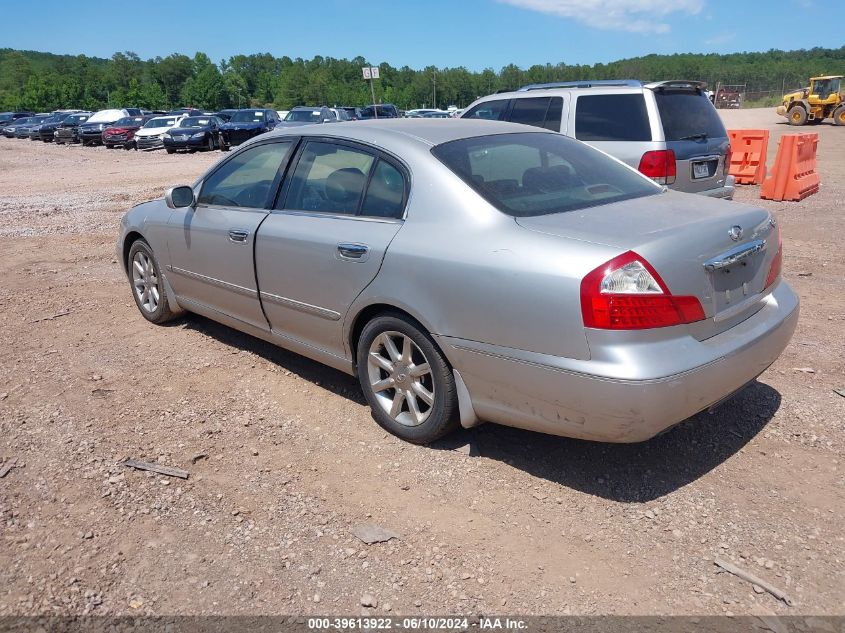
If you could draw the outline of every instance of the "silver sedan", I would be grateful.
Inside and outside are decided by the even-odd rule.
[[[761,208],[668,191],[620,162],[580,142],[546,131],[501,122],[402,119],[341,126],[310,126],[262,134],[213,166],[191,186],[172,187],[163,198],[135,206],[123,217],[117,249],[141,315],[153,323],[164,323],[183,311],[195,312],[353,375],[357,375],[377,423],[408,442],[429,443],[454,428],[487,421],[571,437],[614,442],[643,441],[730,396],[773,364],[789,341],[798,320],[798,299],[782,277],[780,233],[775,217]]]

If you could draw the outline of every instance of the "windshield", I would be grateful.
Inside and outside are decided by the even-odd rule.
[[[57,115],[53,115],[48,118],[43,122],[46,124],[53,123],[57,123],[63,121],[67,116],[68,115],[59,114]]]
[[[176,117],[169,117],[165,118],[158,118],[152,119],[145,124],[143,128],[158,128],[169,127],[173,126],[176,122]]]
[[[207,126],[211,124],[211,118],[207,117],[189,117],[182,120],[179,125],[180,128],[196,128],[203,127]]]
[[[22,125],[31,123],[35,122],[35,117],[28,117],[26,118],[22,118],[15,121],[14,122],[15,125]]]
[[[395,110],[389,106],[379,105],[377,108],[378,117],[383,118],[395,117]],[[376,114],[376,109],[371,105],[361,109],[361,118],[375,118]]]
[[[522,133],[475,137],[444,143],[433,148],[432,153],[467,184],[494,206],[505,214],[516,217],[530,217],[572,211],[660,193],[662,189],[646,178],[589,146],[559,134],[547,133]]]
[[[140,116],[135,116],[131,117],[125,117],[118,120],[114,125],[116,127],[124,127],[139,126],[143,124],[144,118]]]
[[[64,122],[70,124],[78,124],[87,120],[90,116],[88,113],[83,115],[72,115],[65,119]]]
[[[285,117],[285,121],[296,122],[320,122],[322,119],[320,110],[293,110]]]
[[[242,110],[235,113],[230,120],[230,122],[263,122],[265,119],[265,113],[262,111],[246,110]]]
[[[726,138],[727,134],[719,116],[714,106],[705,95],[696,92],[657,90],[655,96],[664,131],[666,141],[693,140],[700,138]]]

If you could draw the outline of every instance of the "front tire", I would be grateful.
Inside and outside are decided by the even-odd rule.
[[[388,314],[375,318],[364,327],[359,340],[357,352],[357,370],[360,383],[375,420],[384,429],[406,441],[423,445],[432,442],[457,428],[458,407],[454,377],[446,359],[430,337],[414,322],[399,315]]]
[[[807,121],[808,116],[807,112],[803,107],[799,106],[794,106],[789,112],[789,124],[795,126],[803,126]]]
[[[156,324],[161,324],[172,320],[177,314],[170,308],[158,262],[149,244],[142,239],[138,239],[131,246],[128,257],[128,275],[136,305],[143,316],[149,321]]]
[[[172,148],[166,148],[167,155],[168,154],[174,154],[176,150]]]
[[[832,117],[835,125],[841,126],[845,126],[845,105],[840,105],[833,113]]]

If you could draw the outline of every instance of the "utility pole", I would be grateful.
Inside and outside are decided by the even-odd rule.
[[[433,72],[433,106],[436,110],[437,108],[436,91],[436,67]]]

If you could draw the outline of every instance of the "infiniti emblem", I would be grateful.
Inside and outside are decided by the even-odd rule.
[[[738,225],[735,225],[730,228],[729,233],[730,238],[734,241],[739,241],[743,235],[743,231],[742,227]]]

